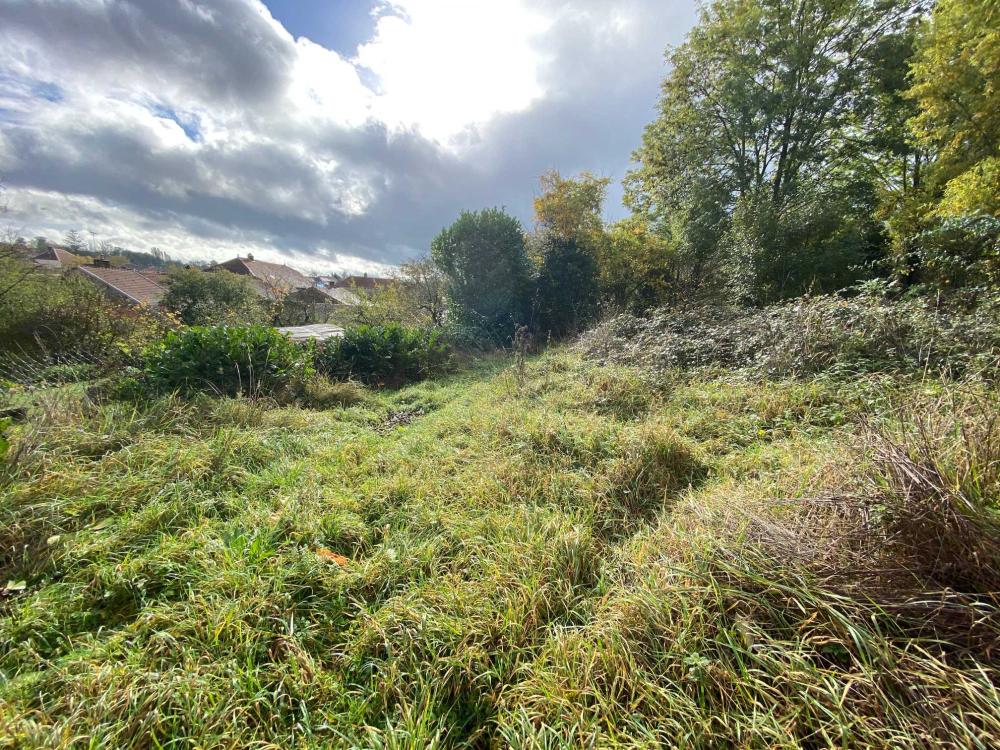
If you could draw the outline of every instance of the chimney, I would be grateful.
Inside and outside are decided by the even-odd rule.
[[[254,257],[252,253],[248,253],[247,258],[248,261],[253,261],[254,259]]]
[[[91,262],[94,267],[107,268],[111,268],[111,262],[103,253],[100,257],[96,258]]]

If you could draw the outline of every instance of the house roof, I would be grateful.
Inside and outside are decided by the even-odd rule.
[[[88,266],[80,266],[76,269],[86,277],[103,285],[118,294],[137,304],[145,304],[153,307],[157,306],[167,290],[160,274],[159,278],[138,271],[116,268]]]
[[[85,263],[86,259],[60,247],[49,245],[45,251],[33,257],[34,261],[48,265],[77,265]]]
[[[361,301],[357,294],[346,288],[325,288],[318,290],[338,303],[351,306],[358,305]]]
[[[396,283],[395,279],[388,278],[363,275],[364,276],[347,276],[336,282],[335,288],[348,288],[355,287],[361,289],[371,290],[380,287],[391,285]]]
[[[314,282],[298,271],[285,265],[247,258],[241,258],[237,258],[218,264],[217,268],[222,268],[238,274],[251,276],[266,284],[286,286],[296,289],[314,286]]]

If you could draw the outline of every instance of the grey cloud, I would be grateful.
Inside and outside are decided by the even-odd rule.
[[[295,52],[292,37],[267,20],[252,4],[243,0],[104,0],[5,0],[0,6],[0,34],[8,43],[17,42],[25,48],[26,62],[80,73],[97,74],[119,81],[139,81],[152,92],[196,94],[217,104],[243,105],[265,101],[279,94],[287,84]]]

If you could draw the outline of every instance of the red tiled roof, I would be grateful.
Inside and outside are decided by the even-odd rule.
[[[161,279],[156,279],[152,274],[148,275],[137,271],[115,268],[88,266],[80,266],[77,270],[85,276],[107,287],[112,291],[137,304],[145,304],[152,307],[156,307],[166,291]]]
[[[267,284],[287,286],[293,289],[300,289],[314,286],[313,281],[293,268],[280,264],[244,258],[236,258],[220,264],[216,266],[238,274],[251,276]]]

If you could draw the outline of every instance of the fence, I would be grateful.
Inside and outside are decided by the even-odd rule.
[[[79,381],[92,377],[102,371],[107,364],[106,359],[84,352],[71,352],[49,353],[0,351],[0,382],[4,381],[24,385],[55,385]]]

